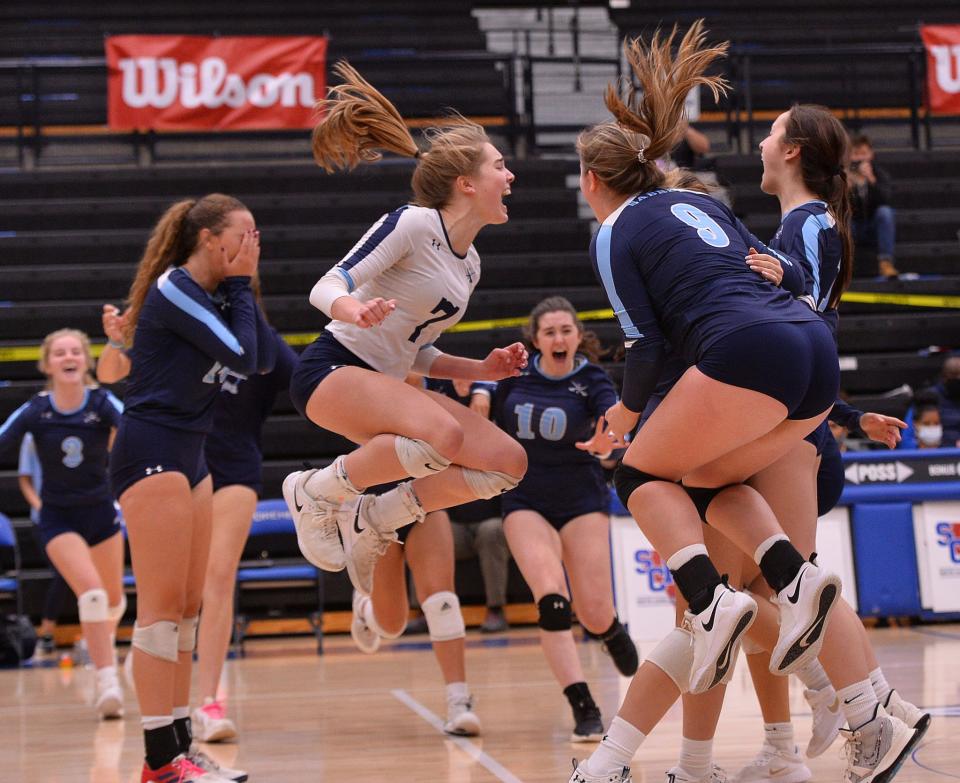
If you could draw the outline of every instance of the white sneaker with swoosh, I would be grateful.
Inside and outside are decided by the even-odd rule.
[[[752,761],[738,772],[734,778],[735,783],[804,783],[812,778],[812,772],[805,765],[796,745],[791,752],[776,748],[765,741],[760,751]]]
[[[724,769],[715,764],[713,764],[710,770],[705,776],[699,777],[695,777],[679,766],[672,767],[666,774],[665,783],[727,783],[728,777]]]
[[[817,656],[822,645],[829,616],[836,606],[841,594],[841,581],[839,576],[819,566],[812,560],[803,564],[795,577],[774,599],[780,610],[780,628],[778,641],[772,652],[769,668],[771,673],[784,676],[802,667]]]
[[[297,535],[298,545],[305,558],[316,567],[326,571],[337,572],[345,568],[345,557],[344,548],[339,537],[335,515],[336,506],[328,501],[311,497],[306,491],[304,485],[317,470],[294,471],[285,478],[282,488],[284,499],[293,520]]]
[[[838,696],[832,686],[829,685],[819,690],[804,689],[804,696],[811,708],[813,719],[812,734],[806,749],[806,756],[811,759],[820,755],[830,747],[839,735],[839,729],[844,725],[845,719]]]
[[[713,599],[708,607],[697,615],[686,611],[684,623],[693,634],[694,648],[689,692],[694,694],[703,693],[723,681],[728,680],[739,654],[740,643],[744,634],[754,622],[757,612],[756,601],[746,593],[732,590],[724,582],[715,587]]]
[[[340,505],[335,516],[343,546],[347,571],[354,588],[362,595],[367,596],[372,595],[375,567],[377,562],[391,543],[399,540],[396,532],[381,533],[374,529],[364,517],[364,505],[373,497],[369,495],[359,495],[346,501]]]

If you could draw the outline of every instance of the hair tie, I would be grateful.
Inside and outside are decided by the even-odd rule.
[[[419,159],[422,157],[422,153],[420,149],[418,148],[414,154],[413,156],[415,159]]]
[[[645,156],[645,148],[640,148],[637,153],[637,159],[640,164],[644,164],[648,162]]]

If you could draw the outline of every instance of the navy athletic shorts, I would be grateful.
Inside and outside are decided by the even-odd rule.
[[[44,547],[54,538],[65,533],[75,533],[81,536],[88,545],[92,547],[108,539],[121,531],[120,516],[111,498],[94,504],[77,506],[58,506],[45,501],[41,507],[37,530]]]
[[[291,377],[290,388],[290,398],[299,413],[306,418],[306,406],[312,394],[319,384],[334,370],[344,366],[355,366],[370,370],[374,369],[345,347],[328,332],[324,332],[302,352],[298,363]]]
[[[591,513],[610,513],[610,492],[599,464],[595,466],[576,465],[567,467],[553,466],[531,467],[517,488],[501,495],[501,513],[504,518],[513,511],[530,510],[540,514],[558,531],[574,518]]]
[[[262,490],[262,455],[256,443],[250,439],[238,438],[234,441],[228,438],[210,436],[207,442],[205,450],[206,463],[213,482],[213,490],[216,491],[226,486],[237,485],[249,487],[259,495]]]
[[[778,400],[787,407],[788,419],[799,420],[811,418],[829,409],[835,401],[839,387],[839,365],[835,340],[828,326],[821,320],[795,323],[785,322],[764,323],[746,327],[721,338],[707,349],[696,365],[701,372],[718,381],[759,392]]]
[[[815,446],[817,455],[822,455],[827,444],[828,440],[835,440],[829,426],[829,421],[825,419],[817,428],[807,435],[803,439]]]
[[[844,469],[839,445],[834,437],[828,431],[828,439],[824,441],[823,449],[817,479],[818,516],[822,516],[834,508],[839,501],[845,484]]]
[[[110,483],[115,497],[119,499],[124,492],[141,479],[163,472],[178,472],[186,476],[192,489],[209,474],[204,454],[205,433],[180,430],[148,422],[125,415],[121,420],[110,456]]]

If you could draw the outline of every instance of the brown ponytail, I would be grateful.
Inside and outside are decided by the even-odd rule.
[[[169,266],[181,266],[196,248],[200,231],[205,228],[215,235],[219,235],[229,222],[229,214],[235,211],[248,211],[244,204],[231,196],[216,193],[205,196],[199,200],[188,199],[175,203],[163,214],[151,233],[127,298],[127,312],[124,329],[124,339],[127,344],[132,344],[138,318],[151,286]]]
[[[835,220],[842,247],[840,270],[828,302],[828,308],[836,308],[852,277],[854,246],[851,227],[852,207],[845,165],[849,148],[848,136],[841,122],[825,107],[807,104],[795,104],[788,113],[783,143],[800,147],[801,174],[805,187],[827,203]]]
[[[690,179],[685,172],[663,174],[655,161],[670,152],[679,142],[684,132],[684,103],[689,90],[699,85],[706,85],[717,98],[728,89],[728,84],[721,76],[705,76],[706,68],[727,52],[727,43],[707,47],[702,18],[693,23],[682,39],[675,57],[671,50],[678,28],[665,37],[656,32],[648,45],[639,38],[624,42],[624,54],[640,85],[639,91],[631,85],[626,100],[622,99],[614,85],[608,85],[604,95],[606,105],[616,121],[597,125],[581,133],[577,145],[582,164],[617,194],[627,195],[663,187],[686,186]]]

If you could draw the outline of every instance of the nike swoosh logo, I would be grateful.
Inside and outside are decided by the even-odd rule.
[[[425,467],[430,470],[436,472],[440,472],[444,469],[441,467],[437,467],[433,465],[429,462],[427,462],[426,464],[425,462]]]
[[[358,535],[362,533],[365,528],[361,528],[358,523],[359,523],[359,514],[361,507],[362,502],[362,498],[358,501],[353,524],[354,530]]]
[[[298,501],[296,484],[294,490],[294,504],[298,513],[302,512],[303,505]]]
[[[715,617],[720,601],[723,596],[722,592],[720,596],[715,602],[708,622],[705,622],[702,624],[705,631],[710,632],[714,625]]]
[[[800,589],[802,580],[802,576],[805,566],[804,566],[798,574],[797,579],[797,584],[793,595],[788,596],[788,601],[792,604],[796,604],[799,598]]]
[[[828,707],[828,711],[833,713],[837,713],[840,709],[840,701],[838,697],[834,699],[832,704]]]
[[[771,767],[770,772],[771,776],[778,776],[782,774],[787,771],[788,767],[784,766],[784,767],[775,768]]]
[[[857,694],[857,695],[850,699],[846,699],[844,700],[844,704],[849,704],[856,700],[860,698],[863,694]]]

